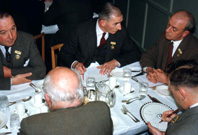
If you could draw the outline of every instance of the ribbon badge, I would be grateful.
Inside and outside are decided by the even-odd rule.
[[[21,51],[15,50],[14,53],[16,54],[15,57],[16,59],[20,59]]]
[[[110,43],[111,45],[111,49],[113,50],[115,48],[116,42],[111,41]]]

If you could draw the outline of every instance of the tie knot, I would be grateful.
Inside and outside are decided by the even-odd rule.
[[[9,47],[5,46],[6,53],[7,51],[8,53]]]
[[[103,38],[106,34],[106,33],[105,31],[102,36]]]

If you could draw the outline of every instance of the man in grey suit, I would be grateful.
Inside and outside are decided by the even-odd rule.
[[[123,16],[119,8],[114,5],[110,3],[106,3],[103,9],[99,15],[99,19],[93,19],[78,25],[71,35],[70,40],[64,44],[62,48],[60,53],[60,57],[61,61],[64,66],[71,67],[78,71],[81,75],[86,71],[86,67],[88,67],[93,63],[97,63],[101,74],[110,73],[116,67],[124,66],[131,63],[139,60],[141,53],[139,49],[131,39],[125,27],[120,24],[123,20]]]
[[[21,127],[19,135],[111,135],[113,131],[112,128],[112,121],[110,115],[110,110],[106,103],[98,101],[94,102],[87,103],[86,105],[82,105],[83,101],[83,87],[80,80],[79,76],[75,72],[68,68],[64,67],[57,67],[49,72],[44,81],[43,89],[45,94],[44,95],[48,106],[51,112],[34,115],[27,118],[23,119],[21,123]]]
[[[27,33],[19,31],[17,33],[17,29],[14,21],[11,15],[4,11],[0,11],[0,90],[9,90],[11,86],[11,85],[20,84],[24,83],[29,82],[32,80],[41,79],[46,75],[46,69],[39,52],[33,38],[33,36]]]
[[[173,95],[175,100],[184,110],[184,112],[180,115],[178,115],[174,114],[169,117],[167,116],[173,112],[174,111],[168,111],[164,112],[162,116],[162,120],[168,122],[168,127],[165,133],[155,128],[149,123],[148,124],[149,130],[152,134],[157,135],[161,135],[165,134],[170,135],[197,135],[198,133],[198,127],[197,129],[198,121],[198,70],[198,64],[193,61],[189,61],[185,60],[187,61],[179,61],[171,66],[169,72],[171,72],[169,75],[169,88]]]
[[[146,69],[147,75],[148,80],[154,83],[158,82],[167,83],[167,80],[166,69],[170,63],[175,62],[182,59],[187,60],[195,59],[198,63],[198,42],[197,38],[192,35],[195,29],[195,22],[194,18],[192,14],[184,10],[181,10],[173,14],[169,20],[166,30],[159,37],[155,44],[144,53],[141,58],[140,63],[142,67]]]

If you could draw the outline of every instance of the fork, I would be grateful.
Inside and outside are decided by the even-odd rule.
[[[138,119],[130,112],[128,110],[125,106],[126,105],[122,105],[123,108],[121,109],[123,113],[123,114],[127,115],[135,122],[140,122],[139,119]],[[129,116],[129,114],[130,114],[130,115]]]

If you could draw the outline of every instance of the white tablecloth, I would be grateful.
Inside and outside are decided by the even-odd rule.
[[[111,116],[117,119],[116,124],[114,127],[113,135],[128,134],[138,134],[144,132],[146,132],[148,128],[141,118],[140,113],[140,108],[146,103],[151,102],[150,98],[146,96],[147,97],[142,100],[138,100],[132,103],[127,105],[125,104],[129,111],[134,115],[141,121],[137,123],[136,123],[130,119],[127,115],[125,115],[121,112],[122,104],[121,100],[126,99],[128,99],[132,97],[138,96],[138,89],[139,85],[134,81],[130,79],[129,81],[132,85],[132,86],[135,90],[134,94],[130,96],[123,96],[119,89],[114,89],[116,94],[116,103],[114,107],[110,109],[111,111]],[[26,84],[12,86],[11,90],[9,91],[1,91],[0,96],[3,95],[7,95],[9,100],[10,101],[14,101],[25,98],[25,97],[29,96],[33,96],[36,94],[34,90],[30,87],[28,83]],[[157,98],[158,100],[174,109],[178,108],[175,103],[173,97],[169,96],[164,96],[160,94],[155,90],[153,90],[149,88],[148,93],[150,95],[153,97]],[[92,76],[96,78],[96,81],[99,81],[108,79],[106,75],[104,76],[99,74],[99,70],[95,67],[96,68],[93,67],[89,69],[88,68],[86,73],[85,74],[83,83],[85,86],[86,82],[86,78]],[[39,108],[36,108],[32,106],[29,102],[21,102],[25,104],[26,108],[30,110],[30,112],[29,110],[30,115],[35,114],[39,112]],[[5,129],[5,128],[0,129],[0,133],[5,132],[9,132],[10,130],[10,125],[9,120],[8,121],[7,125],[9,129]],[[136,62],[125,67],[131,68],[129,67],[136,67],[140,66],[138,62]],[[124,82],[122,78],[117,78],[119,84],[121,88]],[[141,80],[147,81],[146,77],[144,74],[143,76],[139,76],[138,79]],[[15,105],[14,105],[10,107],[10,113],[15,107]],[[33,81],[36,85],[39,81]],[[10,114],[7,114],[8,118],[9,119]],[[152,83],[149,85],[153,85]],[[13,133],[13,135],[17,134]]]

